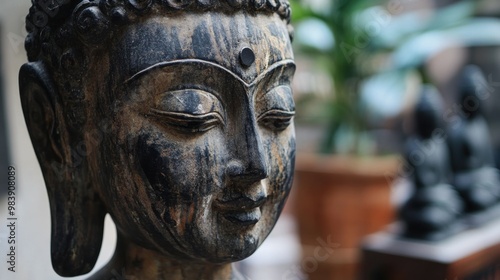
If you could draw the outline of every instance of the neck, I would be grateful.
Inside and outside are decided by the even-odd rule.
[[[119,233],[115,254],[109,263],[88,280],[96,279],[125,279],[158,280],[233,280],[243,279],[239,275],[233,268],[231,264],[220,264],[184,262],[168,258],[152,250],[146,249],[131,242],[120,236]]]

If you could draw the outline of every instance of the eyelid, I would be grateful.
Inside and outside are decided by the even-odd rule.
[[[292,118],[295,116],[295,111],[289,111],[278,109],[272,109],[265,112],[258,117],[257,120],[259,124],[273,131],[280,132],[288,128],[292,122]]]
[[[295,105],[291,91],[291,87],[288,85],[282,85],[275,87],[263,94],[256,100],[256,104],[260,109],[261,115],[257,118],[260,119],[271,116],[275,120],[282,119],[284,120],[292,118],[295,114]]]
[[[179,112],[170,112],[151,108],[150,111],[153,115],[162,116],[162,117],[171,118],[181,119],[183,118],[197,120],[202,121],[210,118],[213,117],[217,118],[221,123],[225,123],[222,117],[219,113],[215,112],[211,112],[204,114],[194,114]]]
[[[202,115],[217,111],[221,116],[224,116],[224,107],[220,99],[215,95],[208,91],[195,88],[186,88],[177,90],[164,92],[156,97],[154,109],[165,112],[172,112],[183,113],[193,115]]]
[[[271,116],[276,119],[281,119],[286,120],[291,118],[295,116],[295,111],[289,111],[281,109],[271,109],[261,114],[257,119],[257,121],[261,121],[264,118]]]
[[[225,122],[221,115],[216,112],[212,112],[204,114],[196,115],[187,113],[175,112],[162,111],[157,109],[151,108],[150,112],[152,116],[160,118],[160,121],[174,126],[179,128],[183,130],[187,130],[193,132],[200,132],[207,131],[212,128],[219,124],[225,126]]]

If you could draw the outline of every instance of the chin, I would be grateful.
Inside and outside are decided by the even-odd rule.
[[[258,248],[261,244],[264,238],[256,235],[257,234],[241,233],[234,233],[231,235],[218,235],[218,242],[214,243],[215,246],[209,248],[204,252],[205,258],[208,262],[219,264],[234,262],[242,260],[248,257],[254,253]]]
[[[217,257],[211,260],[215,263],[228,263],[240,261],[252,255],[256,251],[260,244],[254,238],[250,238],[243,241],[243,242],[234,247],[229,245],[224,247],[226,251],[221,253],[221,251],[217,252]]]

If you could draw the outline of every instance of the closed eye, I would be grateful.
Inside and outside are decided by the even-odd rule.
[[[257,121],[262,125],[267,128],[276,131],[282,131],[286,129],[290,125],[295,114],[295,111],[288,111],[276,109],[271,110],[267,111],[258,117]]]
[[[187,113],[177,112],[169,112],[156,109],[151,109],[150,112],[152,116],[156,118],[159,123],[170,126],[181,131],[194,133],[199,132],[205,132],[219,125],[224,124],[223,118],[216,112],[212,112],[204,114],[196,115]]]

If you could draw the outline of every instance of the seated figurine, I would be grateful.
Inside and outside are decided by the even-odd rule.
[[[405,153],[406,160],[411,167],[411,176],[414,188],[414,193],[399,212],[405,226],[404,236],[418,239],[433,240],[441,239],[457,231],[459,227],[458,220],[462,212],[463,204],[457,192],[448,184],[450,173],[449,159],[448,152],[443,132],[442,112],[443,112],[441,98],[434,88],[428,86],[423,89],[419,102],[416,106],[414,115],[415,135],[408,140]]]
[[[482,114],[482,97],[486,96],[487,84],[481,71],[477,66],[467,66],[462,72],[460,89],[458,97],[461,110],[458,121],[450,126],[449,132],[448,143],[451,159],[451,164],[454,175],[453,183],[465,202],[466,212],[470,213],[479,212],[490,208],[497,203],[500,197],[500,182],[498,176],[498,171],[494,166],[493,150],[490,141],[489,128]]]
[[[26,45],[29,61],[20,69],[20,91],[26,122],[43,174],[49,196],[52,222],[52,261],[55,271],[62,276],[74,276],[88,273],[94,266],[101,248],[104,217],[108,212],[116,224],[118,237],[116,252],[111,261],[90,279],[113,279],[118,271],[127,279],[241,279],[230,263],[247,258],[257,249],[273,228],[291,188],[295,159],[294,108],[290,83],[295,70],[291,45],[290,9],[287,0],[116,0],[34,1],[27,19],[28,34]]]

